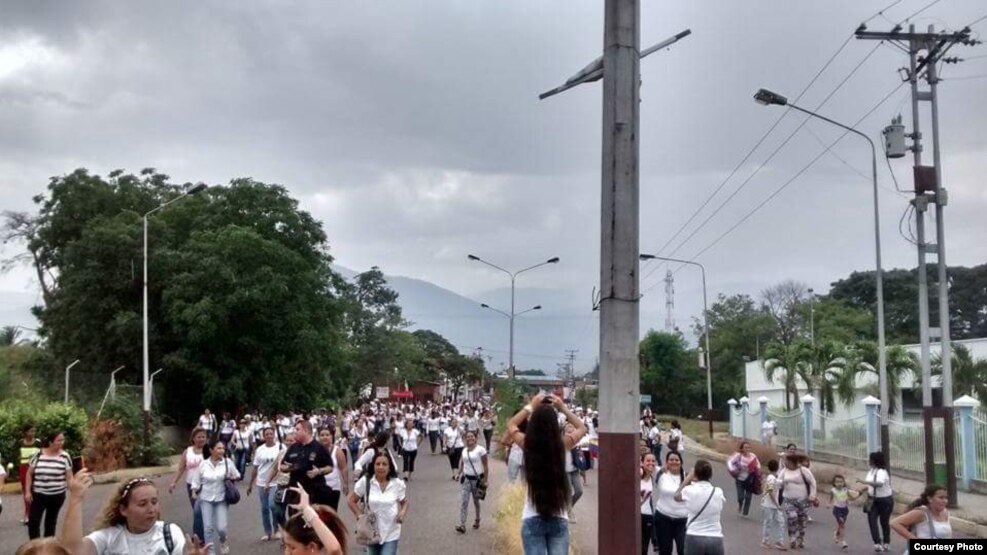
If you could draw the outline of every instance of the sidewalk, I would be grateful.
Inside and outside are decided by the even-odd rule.
[[[987,539],[987,495],[964,492],[958,493],[959,507],[950,510],[951,524],[954,529],[968,535]],[[866,471],[852,469],[829,463],[813,460],[811,469],[818,482],[820,492],[828,493],[832,476],[838,473],[844,476],[849,484],[853,484],[857,478],[864,479]],[[892,484],[895,494],[895,514],[899,514],[905,510],[906,506],[920,496],[926,483],[892,475]],[[728,455],[709,448],[687,437],[685,445],[689,451],[699,453],[705,457],[725,463]],[[737,439],[724,435],[717,438],[728,441]]]

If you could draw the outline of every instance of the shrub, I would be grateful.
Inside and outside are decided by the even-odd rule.
[[[87,449],[87,461],[90,460],[95,470],[111,470],[128,466],[151,465],[156,464],[170,452],[157,434],[158,422],[152,418],[151,427],[151,444],[145,448],[143,439],[144,435],[144,420],[140,397],[133,395],[118,395],[106,403],[98,419],[93,421],[89,426],[90,436]]]
[[[0,404],[0,449],[5,463],[10,462],[16,463],[18,459],[18,452],[22,429],[27,425],[33,425],[37,432],[36,437],[40,440],[50,433],[61,432],[65,435],[65,450],[74,455],[80,454],[85,444],[88,419],[84,410],[78,407],[61,403],[41,403],[36,401],[15,399]]]

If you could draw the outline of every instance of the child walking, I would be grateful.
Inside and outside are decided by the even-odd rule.
[[[785,516],[780,507],[777,474],[780,465],[777,460],[772,459],[767,462],[768,472],[764,480],[761,504],[762,510],[762,547],[769,549],[773,548],[783,551],[788,550],[785,540],[787,526]]]
[[[849,546],[845,540],[847,518],[849,513],[849,506],[850,490],[847,488],[844,476],[837,474],[833,479],[829,502],[828,506],[832,507],[832,512],[836,522],[836,529],[833,536],[834,543],[841,544],[842,550],[848,550]]]

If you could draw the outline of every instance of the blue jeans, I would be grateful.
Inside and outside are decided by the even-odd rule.
[[[394,540],[392,541],[381,544],[370,545],[366,546],[366,555],[396,555],[398,551],[398,540]]]
[[[225,543],[227,537],[228,515],[228,504],[224,501],[212,502],[199,500],[199,504],[201,508],[202,518],[206,533],[205,542],[213,544],[212,553],[219,552],[221,543]]]
[[[522,541],[525,555],[567,555],[569,551],[569,539],[568,520],[557,517],[548,518],[540,516],[535,516],[523,519],[521,530]]]
[[[259,494],[261,513],[261,518],[264,531],[266,536],[271,536],[275,533],[278,522],[274,514],[276,487],[272,486],[259,488]]]
[[[193,534],[201,540],[205,541],[205,536],[201,510],[199,503],[195,500],[192,499],[192,489],[190,484],[186,483],[188,497],[193,510]]]
[[[247,466],[250,462],[251,450],[247,449],[243,449],[235,451],[236,458],[235,463],[237,469],[241,477],[246,476],[246,470]]]

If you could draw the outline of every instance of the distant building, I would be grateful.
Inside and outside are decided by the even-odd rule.
[[[776,411],[783,411],[785,406],[785,390],[779,378],[784,375],[784,370],[776,370],[775,379],[772,383],[765,378],[764,361],[760,359],[746,363],[745,372],[746,394],[750,401],[751,410],[757,410],[758,404],[757,399],[763,396],[767,398],[769,408]],[[906,375],[902,381],[901,388],[896,400],[904,419],[912,420],[921,418],[921,389],[916,382],[914,375]],[[848,407],[838,400],[831,414],[834,419],[843,419],[855,417],[864,414],[864,409],[861,400],[869,394],[864,391],[877,386],[877,375],[869,373],[858,378],[855,389],[857,399]],[[987,338],[951,341],[953,345],[962,344],[968,348],[974,360],[987,358]],[[934,375],[932,382],[934,404],[941,404],[941,380]],[[808,392],[814,396],[818,395],[816,391],[807,391],[806,384],[801,380],[797,380],[798,396],[803,396]],[[905,345],[907,350],[919,355],[920,345]],[[931,343],[931,353],[933,357],[939,353],[939,343]]]
[[[529,391],[533,393],[542,390],[568,399],[569,392],[565,384],[565,380],[561,378],[546,376],[516,375],[514,379],[527,387]],[[509,379],[508,374],[498,374],[494,376],[494,380],[505,380]]]

